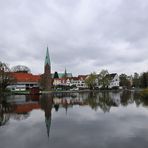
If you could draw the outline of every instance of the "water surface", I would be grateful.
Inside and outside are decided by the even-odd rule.
[[[62,148],[60,147],[69,148],[116,148],[114,147],[123,148],[132,148],[130,147],[139,148],[147,148],[148,144],[148,101],[141,99],[138,94],[129,92],[104,92],[102,93],[91,93],[69,94],[48,95],[36,96],[23,96],[25,95],[17,96],[10,96],[6,98],[1,98],[0,111],[0,147],[5,148],[17,148],[15,147],[24,148],[44,148],[48,147],[55,148]]]

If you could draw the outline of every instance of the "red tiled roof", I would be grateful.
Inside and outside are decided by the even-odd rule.
[[[88,75],[78,75],[78,78],[82,80],[82,79],[85,80],[86,79]]]
[[[16,80],[18,82],[38,82],[40,79],[41,78],[40,75],[33,75],[30,73],[12,73],[12,75]]]
[[[75,80],[79,80],[78,77],[73,77],[70,79]]]

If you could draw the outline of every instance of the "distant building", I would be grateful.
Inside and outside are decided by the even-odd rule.
[[[109,74],[109,76],[111,79],[110,83],[108,87],[108,88],[119,87],[119,83],[120,81],[119,77],[117,73],[111,73],[113,74]]]
[[[55,78],[53,82],[53,85],[56,86],[60,85],[63,86],[74,86],[78,88],[86,88],[87,87],[85,83],[85,78],[86,80],[87,75],[80,75],[77,77],[73,77],[59,78]]]
[[[64,78],[65,77],[65,73],[58,73],[58,78]],[[71,78],[72,76],[73,78],[72,73],[66,73],[66,77]],[[52,74],[52,78],[54,78],[54,74]]]
[[[45,90],[51,90],[52,86],[52,81],[51,68],[50,58],[49,54],[48,47],[47,48],[45,60],[44,71],[44,75],[43,73],[44,77],[44,84]]]
[[[16,91],[24,91],[30,88],[34,87],[38,87],[38,83],[40,79],[40,75],[34,75],[30,73],[22,73],[24,72],[17,73],[13,72],[11,73],[14,78],[16,79],[16,83],[15,83],[12,85],[8,86],[9,89],[13,91],[13,90]]]

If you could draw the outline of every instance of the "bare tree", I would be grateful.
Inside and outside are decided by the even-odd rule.
[[[15,82],[16,81],[14,77],[13,77],[7,64],[0,62],[0,93],[5,91],[7,86]]]
[[[30,73],[31,71],[27,66],[19,65],[12,67],[11,70],[13,72],[17,72]]]

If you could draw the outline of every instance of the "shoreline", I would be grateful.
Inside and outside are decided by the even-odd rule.
[[[52,90],[54,91],[41,91],[37,94],[30,94],[30,92],[28,91],[19,92],[19,91],[15,92],[11,92],[7,94],[9,95],[38,95],[47,94],[54,93],[52,94],[65,93],[82,93],[95,92],[93,93],[97,92],[95,93],[104,92],[118,92],[127,91],[136,92],[140,92],[144,89],[120,89],[116,90],[68,90],[56,91]]]

